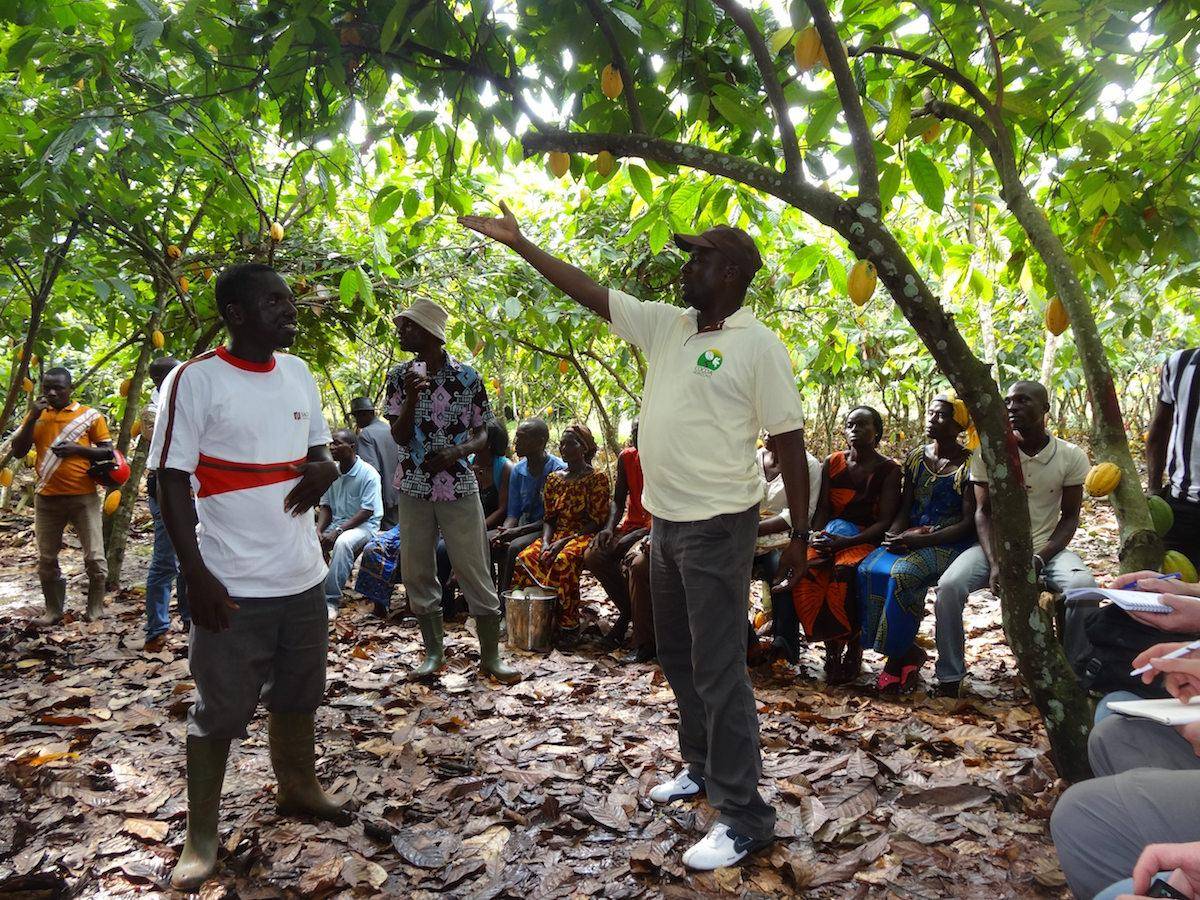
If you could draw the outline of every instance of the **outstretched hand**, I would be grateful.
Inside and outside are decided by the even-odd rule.
[[[496,218],[468,215],[458,216],[458,222],[465,227],[508,246],[513,246],[522,235],[515,217],[504,201],[498,203],[503,216]]]

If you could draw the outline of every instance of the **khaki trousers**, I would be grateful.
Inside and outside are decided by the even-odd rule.
[[[72,526],[81,543],[89,586],[102,588],[108,575],[102,532],[102,504],[99,494],[94,491],[86,494],[74,495],[37,495],[35,499],[35,531],[38,553],[38,577],[43,583],[57,581],[61,576],[58,558],[61,551],[64,531],[68,523]]]

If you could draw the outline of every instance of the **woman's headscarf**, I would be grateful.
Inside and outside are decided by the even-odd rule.
[[[978,435],[965,403],[958,396],[955,390],[950,389],[934,397],[935,401],[945,402],[951,405],[954,411],[953,416],[954,420],[966,433],[965,446],[967,450],[973,451],[979,447],[979,440]]]
[[[593,436],[591,431],[586,425],[577,423],[567,426],[564,430],[564,434],[571,434],[582,444],[584,457],[588,462],[592,461],[598,450],[598,446]]]

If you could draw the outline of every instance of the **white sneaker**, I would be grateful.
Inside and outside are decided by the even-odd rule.
[[[692,778],[687,768],[685,768],[671,780],[660,784],[651,789],[649,793],[650,799],[656,803],[663,804],[699,795],[705,790],[702,778],[697,780]]]
[[[688,849],[682,856],[682,862],[688,868],[699,871],[709,871],[734,865],[743,859],[750,853],[767,845],[770,841],[758,841],[739,834],[724,824],[717,822],[705,837]]]

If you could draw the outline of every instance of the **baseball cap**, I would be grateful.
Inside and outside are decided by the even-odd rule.
[[[763,265],[762,259],[754,240],[742,229],[720,224],[697,235],[673,234],[674,241],[682,249],[689,252],[701,247],[716,250],[743,271],[747,278],[751,278]]]

